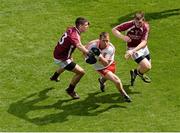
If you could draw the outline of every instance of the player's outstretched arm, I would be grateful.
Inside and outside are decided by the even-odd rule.
[[[87,55],[88,54],[88,50],[80,43],[76,45],[77,49],[79,49],[82,53],[83,51],[83,54]]]
[[[115,26],[112,30],[112,32],[117,38],[121,39],[126,42],[131,42],[131,40],[128,36],[124,35],[119,31],[116,29],[116,28]]]

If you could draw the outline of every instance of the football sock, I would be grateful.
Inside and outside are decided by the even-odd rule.
[[[143,76],[143,75],[138,69],[137,73],[138,75]],[[136,68],[136,70],[137,70],[137,69]]]
[[[127,95],[124,91],[120,90],[119,91],[120,93],[123,97]]]
[[[137,69],[134,69],[134,74],[137,75],[138,75],[138,73]]]
[[[67,89],[68,92],[74,92],[75,86],[73,85],[71,83]]]
[[[60,74],[56,72],[55,72],[53,76],[52,75],[52,79],[57,79]]]
[[[102,77],[101,76],[100,81],[104,84],[106,81],[106,79]]]

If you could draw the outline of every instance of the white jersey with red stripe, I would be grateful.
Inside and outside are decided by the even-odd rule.
[[[110,63],[106,66],[102,65],[103,64],[99,61],[98,61],[94,64],[93,65],[96,71],[97,70],[101,70],[106,68],[114,62],[115,50],[115,49],[112,43],[109,42],[109,43],[106,48],[102,49],[101,50],[99,46],[99,40],[93,40],[95,41],[91,41],[90,43],[86,48],[89,50],[94,47],[98,48],[99,49],[100,49],[100,51],[103,57],[107,59],[109,62]]]

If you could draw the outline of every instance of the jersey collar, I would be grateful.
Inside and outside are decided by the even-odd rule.
[[[78,28],[76,26],[75,28],[79,35],[80,35],[80,32]]]

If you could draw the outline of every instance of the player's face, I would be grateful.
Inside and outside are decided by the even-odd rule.
[[[100,45],[101,43],[102,47],[106,47],[108,45],[110,38],[109,40],[109,36],[105,36],[107,37],[102,37],[100,40]]]
[[[80,32],[86,32],[89,26],[89,22],[86,22],[82,25],[80,25],[80,30],[79,28]]]
[[[135,19],[134,22],[135,20],[135,26],[138,28],[142,27],[144,20],[143,18],[139,20]]]

